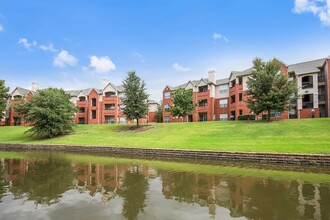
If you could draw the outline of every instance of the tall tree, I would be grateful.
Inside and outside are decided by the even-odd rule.
[[[125,79],[124,78],[123,85],[124,89],[125,97],[123,100],[123,105],[124,103],[125,107],[123,111],[126,116],[128,120],[136,119],[137,123],[137,129],[139,126],[139,118],[146,118],[148,110],[148,99],[149,95],[147,94],[145,86],[145,82],[141,80],[139,76],[136,75],[135,71],[130,71]]]
[[[282,112],[291,108],[292,107],[292,103],[297,97],[297,89],[295,80],[289,80],[287,76],[281,71],[281,65],[278,61],[274,60],[269,61],[265,63],[262,59],[256,58],[253,62],[253,66],[254,70],[251,76],[247,82],[248,89],[247,92],[247,104],[251,111],[257,114],[267,111],[268,115],[268,121],[270,121],[270,116],[271,110]]]
[[[49,138],[65,134],[72,132],[75,124],[75,114],[78,110],[76,106],[70,101],[70,95],[66,93],[63,89],[49,88],[48,89],[36,91],[38,92],[28,100],[20,104],[14,106],[15,110],[19,113],[24,120],[34,126],[27,131],[30,132],[34,135],[41,138]]]
[[[193,90],[191,89],[187,89],[182,88],[178,89],[173,92],[173,96],[172,101],[173,101],[173,105],[170,110],[173,117],[181,117],[182,119],[193,112],[194,112],[197,105],[193,103]]]
[[[163,115],[162,102],[161,104],[157,106],[157,110],[155,116],[155,118],[158,123],[162,122]]]
[[[6,98],[8,94],[7,94],[9,90],[9,89],[10,88],[5,86],[5,82],[4,80],[0,80],[0,119],[2,119],[4,115],[4,111],[6,110]]]

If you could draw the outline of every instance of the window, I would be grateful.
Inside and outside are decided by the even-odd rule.
[[[167,112],[170,111],[170,107],[169,104],[165,104],[164,106],[164,110]]]
[[[126,124],[126,118],[122,117],[120,119],[120,124]]]
[[[231,103],[235,103],[235,95],[232,95],[231,98]]]
[[[113,104],[105,104],[105,110],[114,110],[115,109],[115,105]]]
[[[239,81],[239,85],[242,85],[242,80],[243,82],[242,77],[239,77],[238,80]]]
[[[302,96],[303,108],[313,108],[313,94],[307,94]]]
[[[220,94],[224,94],[228,93],[228,85],[220,85],[219,92]]]
[[[202,86],[198,87],[198,91],[199,90],[198,92],[206,92],[208,91],[208,86],[206,85],[207,86]]]
[[[170,116],[165,116],[164,118],[164,122],[167,123],[171,122],[170,121]]]
[[[311,76],[306,76],[302,77],[302,89],[313,88],[313,77]]]
[[[86,97],[82,96],[80,98],[79,96],[79,101],[86,101]]]
[[[92,98],[92,106],[96,106],[96,98]]]
[[[91,113],[91,117],[92,119],[96,119],[96,110],[92,110]]]
[[[207,113],[199,113],[199,121],[207,121]]]
[[[164,99],[169,99],[171,94],[170,92],[165,92],[164,95]]]
[[[243,97],[241,92],[240,94],[239,92],[239,101],[241,102]]]
[[[79,110],[80,113],[84,113],[85,112],[85,108],[84,107],[80,107]]]
[[[207,106],[208,105],[207,100],[208,99],[203,99],[205,100],[200,100],[199,102],[199,106],[202,107],[203,106]]]
[[[239,110],[239,115],[243,115],[243,111],[241,110]]]
[[[234,87],[236,83],[236,80],[235,79],[231,81],[231,87]]]
[[[272,118],[276,117],[275,118],[283,116],[281,115],[283,114],[279,111],[275,110],[271,110],[270,112],[270,116],[271,118],[274,117]]]
[[[221,100],[220,101],[220,108],[227,108],[228,106],[228,100],[227,99],[223,99]]]
[[[79,118],[79,119],[78,123],[81,124],[85,124],[85,118]]]
[[[23,98],[21,95],[16,95],[12,98],[14,98],[14,100],[19,100]]]
[[[220,120],[223,121],[228,120],[228,114],[220,114]]]
[[[124,111],[124,110],[126,106],[124,105],[120,105],[120,111]]]
[[[114,116],[105,116],[105,124],[114,124],[115,122]]]

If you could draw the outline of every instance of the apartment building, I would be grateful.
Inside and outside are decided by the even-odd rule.
[[[192,122],[201,121],[224,120],[228,120],[228,98],[229,94],[228,83],[228,78],[216,80],[216,71],[211,69],[208,73],[208,78],[203,78],[199,80],[192,80],[185,83],[176,87],[166,86],[163,92],[163,122],[176,122],[187,121]],[[193,89],[193,102],[198,104],[195,112],[188,116],[184,119],[178,118],[171,116],[169,111],[171,106],[173,106],[172,98],[174,93],[172,92],[180,88],[189,89]]]
[[[135,119],[127,121],[123,111],[124,106],[121,98],[125,97],[123,86],[117,86],[107,81],[103,81],[103,89],[99,89],[91,88],[79,90],[70,90],[66,91],[71,97],[71,102],[75,104],[80,110],[76,113],[76,124],[129,124],[136,123]],[[34,83],[33,82],[31,91],[17,86],[12,93],[7,98],[6,125],[25,125],[24,122],[14,110],[13,105],[19,100],[24,99],[28,99],[33,96],[34,92],[38,90],[38,84]],[[142,124],[150,122],[156,122],[155,116],[158,104],[158,103],[153,100],[148,101],[149,110],[146,118],[139,119],[139,123]]]
[[[163,92],[163,122],[175,122],[188,121],[193,122],[197,121],[232,120],[237,120],[239,115],[243,115],[252,114],[246,103],[247,98],[246,94],[247,86],[247,82],[253,71],[253,67],[242,71],[232,71],[228,78],[216,80],[216,71],[212,70],[208,72],[208,78],[203,78],[199,80],[193,80],[178,86],[166,86]],[[298,99],[291,110],[282,112],[272,111],[271,116],[272,120],[281,119],[324,117],[329,117],[330,107],[330,74],[330,57],[310,61],[288,65],[278,59],[274,58],[281,63],[281,71],[289,77],[289,80],[296,79],[298,90]],[[172,92],[180,88],[193,89],[193,102],[198,105],[195,112],[188,116],[187,119],[183,119],[172,117],[169,111],[173,104],[172,99]],[[261,113],[256,119],[261,119]]]

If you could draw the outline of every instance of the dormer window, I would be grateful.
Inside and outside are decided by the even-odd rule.
[[[208,86],[206,85],[204,86],[202,86],[198,87],[198,91],[201,92],[207,92],[208,90]]]

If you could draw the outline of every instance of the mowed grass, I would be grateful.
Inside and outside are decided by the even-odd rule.
[[[305,119],[276,121],[269,123],[265,122],[231,121],[221,122],[185,123],[153,124],[154,128],[142,132],[124,131],[118,131],[121,126],[130,126],[128,125],[78,125],[72,134],[51,139],[41,140],[29,137],[29,133],[24,133],[29,127],[0,127],[0,143],[58,144],[77,145],[100,146],[116,146],[131,147],[154,148],[189,149],[258,152],[302,153],[313,153],[330,154],[330,118],[323,118],[321,119]]]

